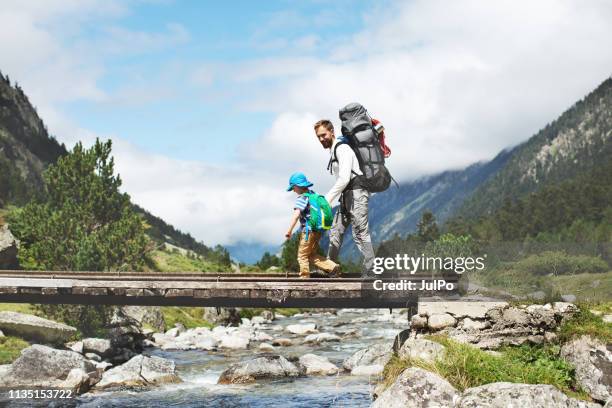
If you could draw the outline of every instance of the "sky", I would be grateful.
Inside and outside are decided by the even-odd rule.
[[[392,154],[387,166],[399,182],[493,158],[501,150],[526,140],[612,74],[612,1],[598,0],[489,1],[485,0],[369,1],[235,1],[231,2],[162,0],[5,0],[0,3],[0,70],[23,88],[52,134],[71,148],[78,140],[89,146],[97,138],[112,139],[116,169],[133,201],[209,245],[248,242],[272,245],[283,243],[295,196],[284,191],[290,174],[302,170],[314,181],[316,190],[324,194],[334,181],[326,171],[328,153],[317,143],[312,126],[320,118],[330,118],[339,129],[338,109],[356,100],[384,123]]]

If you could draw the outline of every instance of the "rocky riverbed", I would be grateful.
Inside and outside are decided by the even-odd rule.
[[[111,339],[86,339],[66,344],[63,351],[39,344],[31,346],[11,365],[0,366],[0,386],[8,387],[27,386],[60,387],[73,389],[78,396],[57,406],[113,407],[219,406],[230,407],[327,407],[331,406],[354,407],[384,407],[425,406],[429,403],[450,407],[505,406],[512,401],[520,401],[521,407],[597,407],[610,399],[612,354],[606,345],[583,336],[561,347],[561,355],[575,367],[577,380],[594,401],[589,403],[571,398],[549,385],[494,383],[459,391],[438,375],[420,368],[407,368],[386,390],[379,382],[383,367],[392,357],[395,336],[402,331],[400,344],[394,344],[399,358],[417,358],[427,362],[444,357],[445,347],[426,338],[430,334],[439,334],[490,352],[506,344],[554,342],[557,327],[578,310],[569,303],[557,303],[539,306],[513,306],[503,302],[441,303],[420,304],[418,313],[410,319],[401,311],[375,310],[342,310],[300,314],[289,317],[268,313],[241,321],[238,325],[188,329],[179,324],[166,332],[138,332],[131,317],[116,316]],[[0,402],[9,406],[34,406],[31,400],[5,400]],[[30,322],[10,315],[3,318],[27,324],[51,324],[38,321]],[[55,334],[67,332],[65,327],[57,326]],[[48,406],[48,401],[39,401],[39,406]]]

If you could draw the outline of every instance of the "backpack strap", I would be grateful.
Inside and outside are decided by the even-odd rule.
[[[334,149],[327,166],[327,170],[332,174],[332,165],[334,162],[338,162],[337,155],[337,149],[340,145],[345,144],[350,146],[350,144],[347,139],[343,136],[338,139],[338,141],[334,147]],[[357,174],[353,169],[351,169],[351,173],[355,176],[359,176],[358,172]],[[353,177],[351,181],[354,179]]]

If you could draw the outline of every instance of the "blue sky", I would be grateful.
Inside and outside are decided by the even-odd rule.
[[[238,83],[216,71],[209,80],[197,81],[197,67],[239,66],[261,58],[300,57],[324,58],[328,39],[333,43],[338,37],[347,37],[361,29],[369,11],[384,2],[363,1],[313,2],[272,1],[256,2],[251,1],[221,2],[179,1],[134,3],[122,17],[92,25],[71,40],[77,42],[104,43],[110,29],[150,34],[177,32],[165,44],[126,53],[112,53],[104,60],[105,70],[96,84],[106,92],[123,95],[124,100],[119,102],[71,100],[60,106],[67,115],[78,120],[79,124],[99,134],[121,134],[128,140],[153,152],[181,159],[221,163],[237,160],[236,147],[244,140],[258,138],[273,120],[276,112],[264,109],[250,109],[242,91],[254,85],[245,82]],[[267,86],[263,81],[253,86],[260,88]]]
[[[317,142],[311,125],[320,118],[331,118],[337,126],[338,108],[357,100],[384,123],[392,155],[387,164],[395,178],[401,182],[490,159],[502,149],[523,142],[612,74],[612,3],[608,1],[550,0],[501,0],[267,1],[217,2],[166,0],[5,0],[0,3],[0,70],[22,86],[51,132],[70,148],[78,140],[90,145],[96,137],[113,140],[113,154],[126,191],[136,203],[209,245],[245,242],[279,246],[283,241],[294,197],[284,189],[290,173],[303,170],[315,183],[315,190],[325,193],[334,181],[325,170],[328,154]]]

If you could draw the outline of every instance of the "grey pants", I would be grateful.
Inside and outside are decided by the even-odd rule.
[[[351,224],[354,242],[364,258],[362,274],[368,274],[372,269],[374,258],[374,252],[369,231],[368,216],[368,206],[370,194],[367,190],[360,189],[343,191],[339,209],[335,213],[332,227],[329,234],[330,242],[328,253],[328,258],[334,261],[337,261],[339,253],[347,227]]]

